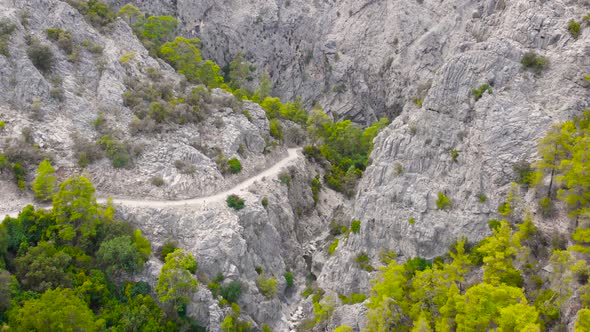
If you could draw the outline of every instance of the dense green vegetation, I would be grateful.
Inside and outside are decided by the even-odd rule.
[[[155,292],[143,281],[131,281],[134,274],[142,270],[145,262],[151,255],[151,246],[138,229],[134,230],[129,224],[115,220],[113,207],[109,204],[103,206],[96,203],[94,189],[89,181],[82,177],[73,177],[61,183],[57,192],[51,197],[53,206],[51,210],[36,210],[29,205],[15,218],[6,217],[0,226],[0,324],[6,324],[16,331],[81,331],[100,331],[104,330],[123,331],[173,331],[199,328],[198,323],[184,316],[187,297],[196,287],[196,264],[191,255],[180,249],[176,249],[165,257],[166,261]],[[52,181],[46,177],[52,172],[50,162],[43,162],[39,168],[39,176],[45,181],[41,191],[48,195],[53,190]]]
[[[307,121],[307,129],[314,144],[305,148],[304,153],[308,159],[321,162],[324,160],[329,162],[328,171],[324,178],[327,186],[350,197],[354,194],[356,184],[368,164],[368,158],[373,147],[373,140],[382,128],[388,124],[388,120],[384,118],[367,128],[363,130],[349,120],[334,122],[324,113],[318,109],[313,109]]]
[[[90,0],[86,1],[80,0],[66,0],[66,2],[76,9],[85,16],[88,21],[93,25],[98,28],[103,27],[114,21],[115,17],[115,14],[108,5],[99,0]]]

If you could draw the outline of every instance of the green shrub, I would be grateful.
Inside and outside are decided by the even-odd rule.
[[[105,134],[96,142],[105,150],[108,157],[111,161],[113,167],[117,168],[121,168],[130,165],[131,161],[131,157],[130,152],[131,148],[127,142],[121,141],[118,138],[114,137],[110,134]]]
[[[223,154],[219,154],[215,160],[215,162],[217,165],[221,173],[225,175],[225,174],[229,173],[229,166],[227,158]]]
[[[403,165],[401,163],[397,162],[394,165],[394,170],[395,174],[399,176],[399,175],[403,174],[404,170]]]
[[[236,195],[232,194],[233,195],[229,195],[226,200],[228,207],[238,210],[243,209],[245,206],[245,200]]]
[[[413,103],[420,107],[422,107],[423,104],[423,100],[418,97],[414,97],[412,100]]]
[[[507,202],[503,202],[505,203],[500,204],[498,208],[498,211],[500,215],[505,216],[510,215],[512,212],[511,208],[511,204]]]
[[[332,90],[333,92],[338,94],[342,93],[346,91],[346,85],[342,83],[341,84],[337,84],[333,86]]]
[[[104,154],[99,145],[84,138],[77,133],[73,133],[71,136],[73,143],[74,156],[78,159],[78,165],[81,167],[85,167],[89,165],[95,161],[103,158]]]
[[[278,178],[281,183],[281,184],[289,186],[291,182],[291,178],[290,174],[286,171],[282,172],[278,175]]]
[[[314,289],[310,286],[309,285],[302,291],[301,296],[306,299],[309,295],[313,294]]]
[[[478,101],[483,95],[487,90],[490,94],[492,93],[492,89],[490,85],[486,83],[480,86],[476,89],[472,89],[471,92],[474,95],[475,101]]]
[[[432,267],[432,263],[421,257],[415,257],[415,258],[407,260],[404,266],[405,269],[408,274],[413,275],[418,271],[423,271],[427,269]]]
[[[415,223],[415,218],[410,218],[409,220],[408,218],[408,222],[410,225],[414,225]]]
[[[331,220],[329,224],[329,229],[330,235],[335,236],[337,236],[346,233],[347,230],[346,227],[340,224],[335,220]]]
[[[355,304],[364,302],[366,300],[367,296],[364,294],[351,293],[349,299],[350,299],[349,303],[351,304]]]
[[[161,123],[165,121],[169,115],[170,113],[168,109],[161,103],[155,101],[150,104],[148,113],[149,117],[156,121],[157,123]]]
[[[263,274],[263,268],[260,266],[255,266],[255,270],[257,273],[259,275]]]
[[[441,210],[445,210],[450,208],[452,206],[452,202],[450,198],[443,193],[441,192],[438,193],[438,198],[436,202],[437,208]]]
[[[4,129],[5,127],[5,121],[0,121],[0,131]]]
[[[453,149],[449,151],[451,158],[453,162],[457,162],[458,161],[459,151],[455,149]]]
[[[21,191],[25,191],[24,190],[26,186],[25,180],[26,172],[25,168],[19,163],[18,162],[13,165],[12,170],[15,177],[16,182],[18,186]]]
[[[578,38],[581,32],[581,24],[572,19],[568,23],[568,30],[570,33],[574,38]]]
[[[278,140],[282,140],[283,138],[283,130],[279,120],[277,119],[271,119],[269,122],[269,131],[271,136]]]
[[[12,23],[9,19],[3,18],[4,19],[0,19],[0,55],[3,55],[7,57],[10,55],[8,47],[8,41],[10,37],[16,28],[16,25]]]
[[[493,219],[488,222],[488,227],[489,225],[490,230],[494,231],[498,229],[501,225],[501,222],[495,219]]]
[[[285,272],[284,276],[286,283],[286,288],[290,288],[294,286],[294,276],[292,272],[288,271],[286,272]]]
[[[86,1],[80,0],[66,0],[71,6],[77,9],[80,13],[84,15],[89,22],[93,25],[97,27],[101,27],[113,22],[116,16],[109,6],[102,2],[98,0],[90,0]]]
[[[267,197],[263,197],[261,201],[262,206],[265,208],[267,208],[269,203],[269,201]]]
[[[310,146],[305,146],[303,149],[303,154],[309,161],[313,161],[318,162],[322,160],[322,155],[320,150],[318,147],[309,145]]]
[[[228,164],[230,173],[235,174],[240,173],[242,169],[242,167],[241,163],[238,159],[234,158],[228,160]]]
[[[87,39],[82,41],[82,46],[83,46],[90,52],[96,54],[102,54],[104,49],[104,47],[100,45],[96,44],[95,44],[91,41]]]
[[[546,197],[541,198],[539,202],[539,206],[542,216],[547,217],[551,216],[553,212],[553,204],[551,198],[546,196]]]
[[[194,174],[196,171],[196,166],[188,162],[181,160],[175,160],[174,165],[176,169],[178,169],[179,172],[183,174]]]
[[[16,25],[6,18],[2,18],[1,20],[0,18],[0,36],[9,36],[13,33],[16,28]]]
[[[131,159],[130,155],[126,152],[124,151],[120,151],[112,155],[111,159],[113,167],[117,168],[121,168],[125,167],[130,164]]]
[[[316,176],[311,182],[312,197],[314,201],[314,204],[318,204],[317,203],[319,199],[319,192],[321,188],[321,184],[320,180],[319,175],[316,175]]]
[[[176,241],[172,240],[167,240],[164,244],[160,251],[160,253],[159,258],[163,261],[165,261],[166,257],[171,253],[175,251],[178,247],[178,245]]]
[[[266,277],[263,273],[256,280],[256,284],[259,290],[264,296],[268,298],[272,298],[277,292],[277,282],[274,278],[270,277]]]
[[[371,272],[375,269],[369,264],[370,262],[370,260],[366,253],[361,253],[356,256],[355,261],[359,266],[360,268],[369,272]]]
[[[521,64],[527,69],[529,69],[538,74],[548,67],[549,63],[547,59],[543,56],[539,56],[533,52],[527,52],[521,60]]]
[[[513,165],[513,170],[516,175],[516,183],[521,184],[528,185],[532,185],[535,180],[535,173],[530,163],[525,161],[521,161]]]
[[[560,296],[550,289],[547,289],[539,291],[534,302],[535,306],[539,312],[540,316],[544,322],[550,323],[555,321],[559,319],[560,313],[560,307],[561,305]]]
[[[119,60],[122,64],[128,64],[130,60],[134,59],[135,57],[135,53],[131,52],[123,55]]]
[[[2,173],[4,169],[8,166],[9,162],[8,159],[5,154],[1,153],[0,154],[0,174]]]
[[[339,239],[337,238],[329,245],[328,249],[328,253],[331,255],[333,255],[338,246],[339,242]]]
[[[74,51],[74,45],[73,38],[71,32],[67,31],[57,28],[46,29],[47,37],[49,39],[56,43],[59,48],[63,50],[66,54],[71,55]]]
[[[368,297],[364,294],[351,293],[349,298],[347,296],[342,294],[338,294],[338,297],[343,304],[352,304],[363,303],[367,298]]]
[[[35,67],[39,70],[45,73],[49,72],[51,70],[54,63],[54,56],[52,51],[50,47],[35,41],[29,46],[27,50],[27,54],[29,58]]]
[[[154,176],[151,181],[152,185],[159,187],[163,186],[165,183],[163,178],[159,176]]]
[[[478,195],[478,199],[480,203],[485,203],[487,200],[487,196],[483,193],[479,193]]]
[[[249,111],[247,110],[243,110],[242,113],[248,120],[249,122],[253,122],[253,119]]]
[[[361,221],[359,220],[353,220],[351,223],[351,227],[350,229],[352,233],[358,234],[360,233]]]
[[[104,127],[106,124],[106,119],[104,118],[104,114],[100,113],[96,119],[92,122],[93,128],[100,132],[101,131],[105,129]]]
[[[226,285],[219,288],[219,293],[224,299],[230,303],[237,303],[241,294],[242,288],[242,284],[238,281],[232,281]]]
[[[65,99],[65,90],[62,88],[64,87],[58,86],[60,87],[55,87],[50,90],[50,97],[60,102],[63,102]]]

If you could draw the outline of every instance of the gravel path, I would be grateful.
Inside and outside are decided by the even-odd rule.
[[[121,205],[136,208],[156,208],[183,207],[203,205],[222,201],[226,199],[228,195],[242,193],[255,182],[267,177],[276,177],[283,169],[301,156],[301,148],[292,148],[287,150],[288,155],[266,170],[254,176],[247,179],[233,187],[225,191],[213,195],[202,197],[180,200],[145,200],[133,198],[120,198],[114,197],[112,198],[114,205]],[[11,217],[16,217],[20,211],[14,211],[6,214]],[[40,208],[47,209],[52,207],[49,205],[36,205],[36,208]],[[97,202],[102,204],[106,202],[107,198],[98,198]]]

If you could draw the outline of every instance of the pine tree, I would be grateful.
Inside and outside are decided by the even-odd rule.
[[[198,285],[197,281],[192,275],[196,270],[196,263],[192,254],[182,249],[177,249],[166,256],[166,261],[161,271],[156,289],[158,295],[161,302],[171,305],[177,311],[181,306],[189,303],[190,299],[190,294],[197,290]]]
[[[56,176],[54,175],[55,171],[51,164],[48,160],[45,160],[39,164],[37,171],[38,175],[34,181],[32,187],[35,194],[36,199],[43,202],[51,200],[52,197],[56,190],[56,186],[57,180]]]
[[[507,283],[513,285],[518,285],[520,277],[520,272],[513,267],[513,262],[516,255],[522,247],[519,241],[519,237],[512,234],[510,226],[506,220],[502,220],[499,228],[494,231],[494,235],[486,239],[485,243],[477,251],[486,256],[483,257],[484,266],[484,272],[483,281],[495,285],[499,285],[502,283]]]
[[[578,318],[575,324],[575,332],[581,332],[590,331],[590,309],[584,308],[578,311]]]

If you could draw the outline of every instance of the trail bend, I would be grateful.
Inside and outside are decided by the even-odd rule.
[[[178,200],[154,200],[134,198],[127,198],[111,197],[114,205],[125,206],[135,208],[166,208],[179,207],[204,206],[208,204],[224,201],[228,195],[234,194],[238,195],[241,192],[243,192],[254,183],[261,180],[266,177],[275,177],[286,167],[302,156],[300,152],[302,148],[290,148],[286,157],[280,160],[269,168],[237,184],[231,188],[224,191],[207,196]],[[17,217],[20,211],[13,211],[6,214],[11,217]],[[37,208],[48,209],[52,207],[49,205],[36,205],[32,203]],[[108,198],[98,198],[97,202],[101,204],[105,204]]]

